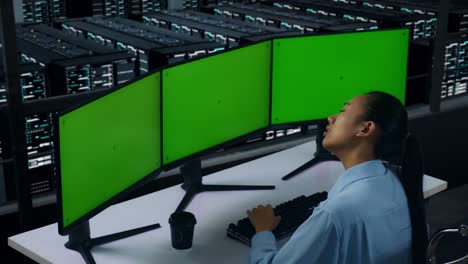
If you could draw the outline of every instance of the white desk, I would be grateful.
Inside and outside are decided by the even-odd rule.
[[[102,212],[90,221],[92,238],[159,222],[162,228],[94,248],[92,253],[97,263],[121,264],[126,263],[136,264],[173,263],[246,263],[249,247],[227,237],[226,230],[229,223],[234,222],[246,216],[246,210],[260,204],[270,203],[275,205],[303,194],[309,195],[313,193],[330,190],[339,175],[343,172],[343,168],[339,162],[324,162],[288,181],[282,181],[280,178],[309,160],[315,151],[315,142],[310,142],[204,177],[204,182],[208,184],[245,184],[276,185],[276,190],[215,192],[208,192],[197,195],[186,210],[195,214],[198,222],[195,228],[193,247],[189,252],[179,252],[171,249],[169,216],[175,209],[185,193],[179,185],[131,200],[111,207]],[[56,223],[8,238],[8,245],[39,263],[84,263],[80,254],[63,247],[68,238],[59,236]],[[426,197],[441,191],[447,187],[447,183],[429,176],[424,177],[424,193]]]
[[[447,189],[447,182],[427,175],[424,175],[423,182],[423,192],[424,198],[427,198],[444,190]]]

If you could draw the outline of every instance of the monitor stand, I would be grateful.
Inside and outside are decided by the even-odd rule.
[[[212,191],[227,191],[250,190],[268,190],[275,189],[275,186],[233,185],[204,185],[202,182],[201,163],[201,159],[194,159],[185,163],[181,168],[181,173],[183,177],[184,181],[182,187],[186,192],[186,193],[176,210],[177,213],[184,210],[196,194],[203,192]]]
[[[318,124],[317,130],[316,140],[316,144],[317,148],[313,159],[304,164],[300,167],[283,177],[281,179],[285,181],[288,180],[302,172],[312,167],[321,162],[328,161],[338,161],[339,159],[334,155],[328,151],[323,147],[323,134],[328,123],[326,119]]]
[[[69,234],[68,241],[65,245],[66,248],[79,252],[87,264],[94,264],[96,263],[91,253],[91,249],[96,246],[111,242],[125,238],[155,229],[160,228],[160,224],[155,224],[147,226],[125,231],[117,233],[96,238],[90,238],[90,228],[89,221],[85,221]]]

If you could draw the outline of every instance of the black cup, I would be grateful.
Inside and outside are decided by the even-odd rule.
[[[175,212],[170,216],[169,221],[170,226],[171,230],[171,236],[172,246],[174,249],[183,250],[191,248],[193,239],[194,229],[196,222],[195,216],[189,212],[181,211],[183,212]]]

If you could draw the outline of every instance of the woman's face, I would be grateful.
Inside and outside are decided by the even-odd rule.
[[[323,145],[329,152],[335,153],[340,150],[352,146],[356,139],[356,135],[363,129],[365,105],[367,101],[367,95],[363,95],[354,98],[345,104],[342,110],[338,113],[328,118],[329,123],[324,134]]]

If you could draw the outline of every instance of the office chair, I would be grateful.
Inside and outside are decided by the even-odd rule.
[[[464,264],[468,263],[468,225],[462,225],[458,228],[444,229],[440,231],[433,235],[429,243],[427,248],[426,259],[428,264]]]

